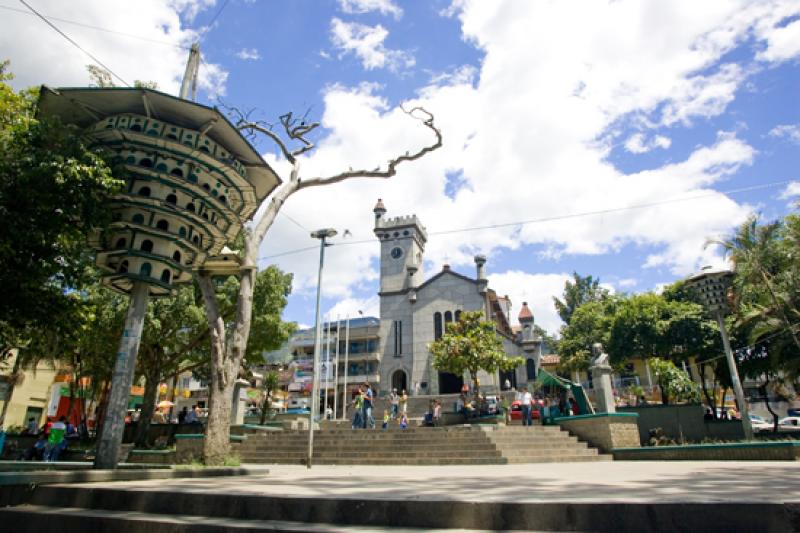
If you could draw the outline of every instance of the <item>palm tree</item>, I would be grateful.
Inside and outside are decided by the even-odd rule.
[[[751,216],[738,229],[730,239],[709,242],[722,246],[726,257],[730,257],[737,275],[734,287],[736,298],[740,305],[744,303],[748,309],[743,318],[748,322],[755,320],[762,322],[763,327],[757,328],[762,334],[766,333],[763,326],[771,325],[771,329],[774,333],[776,325],[789,333],[796,347],[800,350],[800,341],[794,326],[789,319],[789,314],[800,317],[794,298],[797,291],[797,277],[791,251],[787,249],[788,242],[783,238],[784,224],[778,221],[760,225],[756,216]]]

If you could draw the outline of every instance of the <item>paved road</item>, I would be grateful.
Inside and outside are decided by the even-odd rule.
[[[171,491],[329,498],[347,498],[497,502],[694,502],[800,502],[800,462],[676,462],[618,461],[618,462],[461,466],[315,466],[309,470],[302,466],[286,465],[243,465],[255,469],[269,469],[268,473],[241,477],[97,483],[84,486],[104,486],[136,490],[142,488]]]

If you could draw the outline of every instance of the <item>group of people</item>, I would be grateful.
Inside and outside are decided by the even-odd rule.
[[[57,461],[68,447],[69,443],[79,439],[79,433],[76,426],[69,421],[64,415],[53,421],[49,421],[40,429],[34,418],[29,419],[25,432],[30,435],[38,435],[38,439],[27,449],[22,452],[22,459],[29,460]]]
[[[352,429],[374,429],[376,425],[373,413],[375,395],[374,391],[368,382],[365,382],[358,386],[353,397],[352,406],[354,413],[352,421]],[[389,396],[390,409],[384,410],[382,428],[387,429],[392,421],[399,420],[399,425],[403,430],[408,426],[407,407],[408,396],[405,390],[398,394],[397,389],[393,389]]]

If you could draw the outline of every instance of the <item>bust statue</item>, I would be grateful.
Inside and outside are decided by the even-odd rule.
[[[592,358],[590,362],[590,367],[609,366],[608,358],[609,359],[608,354],[603,352],[603,348],[602,344],[598,342],[592,345]]]

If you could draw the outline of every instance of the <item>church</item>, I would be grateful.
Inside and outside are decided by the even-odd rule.
[[[433,395],[459,392],[467,376],[459,376],[434,369],[428,346],[443,335],[446,324],[458,319],[461,312],[480,310],[496,324],[496,331],[508,355],[523,357],[526,363],[510,372],[479,373],[481,387],[487,390],[501,390],[507,382],[514,388],[536,379],[541,357],[541,339],[534,334],[534,316],[525,302],[518,316],[520,327],[511,327],[511,302],[507,296],[500,296],[489,287],[485,269],[486,257],[478,254],[474,259],[476,267],[474,278],[455,272],[445,263],[441,271],[426,280],[423,269],[427,232],[416,215],[387,218],[384,203],[379,199],[374,209],[374,232],[380,243],[380,268],[379,387],[382,394],[393,388],[407,390],[410,395]]]

